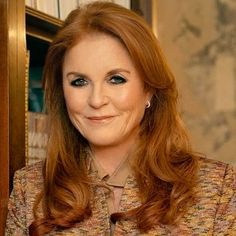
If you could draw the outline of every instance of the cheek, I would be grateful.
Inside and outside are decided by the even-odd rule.
[[[131,83],[130,82],[129,86],[125,87],[122,89],[118,89],[117,91],[113,90],[111,93],[113,102],[121,108],[126,109],[128,109],[132,107],[136,107],[137,105],[141,106],[144,105],[145,107],[145,98],[146,96],[144,92],[143,93],[143,89],[139,84]]]
[[[73,92],[69,93],[66,93],[64,94],[65,100],[66,105],[68,112],[72,113],[76,112],[80,112],[83,108],[83,105],[84,103],[80,96],[73,94]]]
[[[138,89],[134,89],[136,88],[128,90],[121,91],[113,96],[113,101],[116,106],[123,110],[131,110],[129,111],[138,110],[145,110],[146,99],[146,95],[141,91]]]

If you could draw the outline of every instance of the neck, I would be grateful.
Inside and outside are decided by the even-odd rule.
[[[127,158],[127,156],[131,150],[134,145],[134,140],[126,143],[125,144],[123,143],[119,145],[102,147],[100,146],[91,146],[92,151],[96,159],[104,169],[105,170],[110,174],[112,174],[114,171],[125,158]]]

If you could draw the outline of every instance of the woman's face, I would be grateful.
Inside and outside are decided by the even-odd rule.
[[[129,55],[123,45],[116,39],[110,36],[103,34],[92,34],[82,39],[66,53],[63,66],[63,89],[68,113],[71,121],[76,128],[88,141],[91,145],[100,147],[120,145],[124,142],[135,140],[137,136],[144,113],[147,101],[150,100],[150,94],[144,91],[144,85]]]

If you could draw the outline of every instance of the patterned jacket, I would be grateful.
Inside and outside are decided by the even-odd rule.
[[[230,165],[220,162],[207,159],[200,159],[199,181],[196,190],[197,203],[191,206],[180,222],[177,226],[159,225],[145,234],[140,233],[134,221],[130,220],[122,220],[117,222],[114,230],[113,235],[117,236],[124,235],[133,236],[131,235],[180,236],[190,235],[201,236],[215,235],[218,236],[236,236],[236,172]],[[28,226],[34,221],[32,210],[36,196],[42,188],[43,181],[42,172],[42,163],[40,162],[33,165],[25,167],[15,173],[14,182],[14,188],[11,194],[9,202],[9,208],[5,236],[24,236],[28,235]],[[83,222],[79,223],[73,228],[61,231],[54,231],[47,235],[85,235],[90,236],[111,235],[110,229],[110,221],[106,197],[106,190],[102,187],[96,187],[95,192],[95,199],[92,210],[92,216]],[[126,211],[140,205],[140,201],[138,197],[138,189],[137,184],[133,176],[128,176],[121,199],[120,206],[120,211]],[[91,174],[93,178],[96,178],[96,172]]]

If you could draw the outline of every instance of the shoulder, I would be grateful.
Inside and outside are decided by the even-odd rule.
[[[38,174],[42,173],[43,165],[44,165],[44,161],[41,161],[34,163],[26,166],[16,171],[17,174],[21,174],[30,173]]]
[[[236,184],[236,173],[235,169],[232,165],[219,161],[206,158],[200,158],[199,161],[199,173],[198,171],[199,182],[202,187],[216,189],[220,190],[224,186],[228,184],[232,186]]]
[[[216,176],[217,177],[224,177],[228,170],[229,170],[233,173],[231,174],[235,174],[235,169],[232,165],[225,163],[221,161],[205,158],[204,159],[203,157],[199,159],[199,172],[200,176],[202,174],[212,177]]]
[[[7,224],[6,229],[7,235],[28,235],[27,231],[27,227],[30,225],[34,218],[33,211],[34,203],[38,195],[43,187],[43,176],[42,172],[43,168],[43,162],[40,162],[30,165],[16,171],[14,175],[13,188],[9,199],[8,206],[8,213]]]
[[[27,186],[32,183],[33,185],[42,184],[43,178],[43,161],[39,161],[41,162],[33,163],[35,164],[28,165],[16,171],[14,175],[14,185],[20,182],[22,186],[23,185],[27,185]]]

